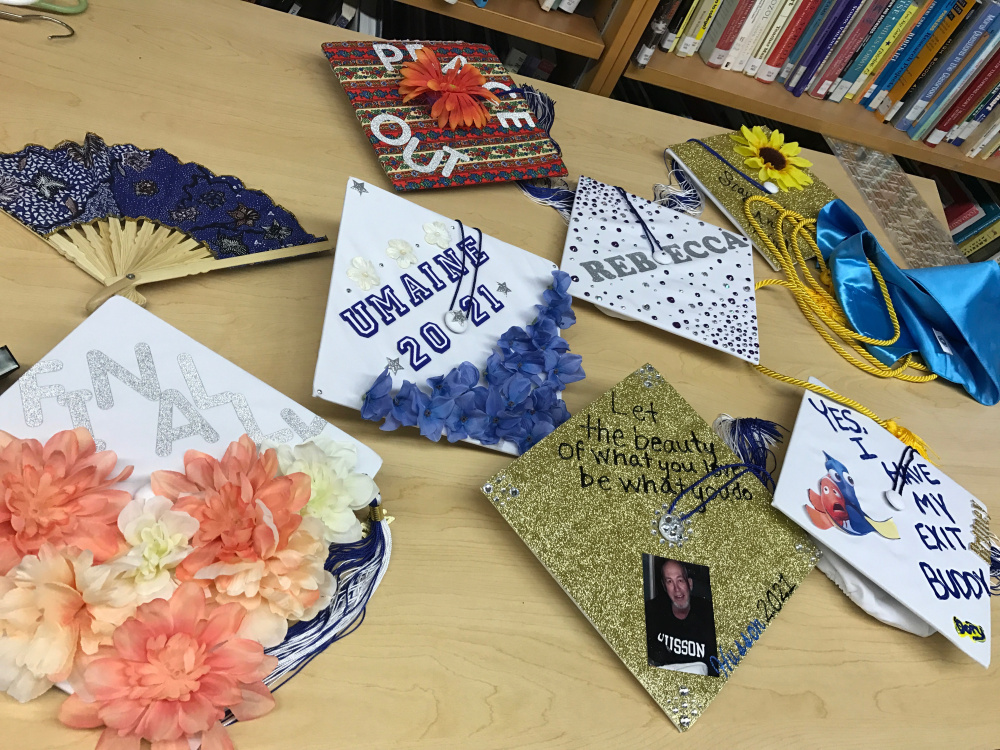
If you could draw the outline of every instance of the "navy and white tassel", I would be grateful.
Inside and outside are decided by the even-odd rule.
[[[262,681],[274,692],[332,644],[355,631],[363,621],[367,604],[380,583],[388,567],[392,545],[388,519],[381,504],[381,498],[377,497],[371,504],[369,514],[370,532],[358,542],[332,545],[324,568],[331,572],[336,582],[336,591],[329,605],[311,620],[291,624],[283,642],[264,651],[278,658],[278,667]],[[224,725],[235,723],[236,719],[228,712]]]
[[[529,199],[541,205],[554,207],[568,224],[576,194],[570,189],[566,181],[561,179],[540,178],[535,180],[523,180],[516,183]],[[510,91],[522,95],[530,110],[536,125],[546,132],[559,154],[562,150],[551,134],[554,121],[555,102],[546,94],[528,85],[523,85]]]
[[[992,596],[1000,596],[1000,542],[995,535],[992,535],[991,548],[991,553],[990,576],[991,578],[990,589]]]
[[[654,201],[669,209],[685,213],[692,216],[699,216],[704,210],[704,202],[700,193],[683,170],[677,167],[676,162],[672,159],[667,163],[667,152],[664,151],[664,161],[668,168],[668,185],[658,184],[654,185]]]
[[[724,412],[713,423],[713,429],[730,449],[749,467],[758,467],[761,471],[754,471],[762,483],[773,488],[774,482],[767,470],[770,464],[776,461],[771,448],[782,441],[780,426],[773,422],[755,418],[735,418]]]

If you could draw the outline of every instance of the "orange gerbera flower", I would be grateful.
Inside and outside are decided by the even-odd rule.
[[[109,488],[131,475],[133,466],[126,467],[117,477],[110,477],[119,459],[113,451],[97,451],[93,438],[85,427],[57,433],[43,445],[38,440],[17,438],[0,430],[0,574],[5,574],[17,565],[25,555],[36,555],[44,542],[58,547],[71,546],[92,551],[96,562],[103,562],[119,553],[124,540],[117,526],[118,513],[132,499],[128,492]]]
[[[206,601],[202,588],[188,582],[176,590],[169,601],[160,598],[139,607],[135,614],[116,630],[112,646],[103,647],[71,680],[75,692],[62,705],[58,718],[71,728],[105,728],[97,743],[100,750],[138,750],[143,739],[151,742],[151,750],[182,750],[189,747],[189,740],[200,741],[201,750],[233,750],[232,742],[220,722],[228,707],[241,722],[269,713],[276,702],[262,681],[277,665],[276,657],[265,655],[260,644],[237,635],[246,613],[238,604],[217,605]]]
[[[416,51],[416,61],[403,63],[402,76],[398,89],[405,103],[425,94],[432,103],[431,116],[437,119],[439,128],[448,127],[453,130],[462,125],[466,127],[483,127],[491,116],[483,101],[498,101],[497,97],[484,86],[486,79],[477,68],[467,63],[459,69],[457,65],[444,72],[433,50],[423,47]]]
[[[246,435],[230,445],[221,461],[193,450],[185,453],[185,474],[167,471],[153,472],[151,479],[153,492],[174,501],[173,510],[187,513],[199,521],[199,528],[191,540],[192,550],[176,569],[177,579],[211,587],[216,600],[238,602],[251,613],[243,631],[270,648],[284,640],[288,620],[310,619],[329,602],[335,585],[331,575],[323,568],[328,548],[323,541],[325,528],[319,520],[300,515],[311,495],[310,476],[299,472],[280,477],[276,452],[273,448],[259,454],[253,441]]]

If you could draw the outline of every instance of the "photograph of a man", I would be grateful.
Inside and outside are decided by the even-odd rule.
[[[712,667],[711,658],[718,656],[708,567],[644,554],[645,609],[648,663],[652,666],[706,676],[717,676],[718,672]]]

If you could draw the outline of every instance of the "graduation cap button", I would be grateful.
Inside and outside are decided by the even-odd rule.
[[[464,312],[457,310],[449,310],[444,317],[444,321],[447,328],[453,333],[460,334],[466,331],[468,327],[468,318]]]

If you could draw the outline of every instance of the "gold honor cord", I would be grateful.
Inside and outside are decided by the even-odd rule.
[[[927,367],[908,354],[892,367],[884,365],[866,350],[863,345],[887,346],[896,342],[900,334],[899,322],[885,282],[877,267],[869,260],[868,264],[878,284],[893,327],[893,336],[889,339],[874,339],[854,331],[838,301],[826,289],[831,286],[831,275],[815,239],[815,220],[783,208],[779,203],[766,196],[752,196],[744,202],[744,212],[747,220],[766,247],[778,261],[786,279],[766,279],[756,282],[755,289],[771,286],[779,286],[789,289],[803,314],[813,327],[841,357],[857,368],[881,378],[894,378],[909,382],[925,382],[936,379],[936,374],[908,374],[910,368],[927,373]],[[761,365],[752,365],[760,372],[774,379],[812,391],[850,407],[874,420],[903,442],[918,451],[924,458],[928,458],[928,446],[921,438],[892,420],[883,420],[868,408],[827,388],[781,374]],[[777,211],[776,242],[765,232],[753,213],[754,203],[763,203]],[[802,239],[813,250],[820,270],[818,281],[806,265],[800,246]],[[785,241],[785,220],[790,224],[790,244]],[[833,331],[848,345],[845,349],[829,331]],[[795,265],[802,269],[801,277]]]

